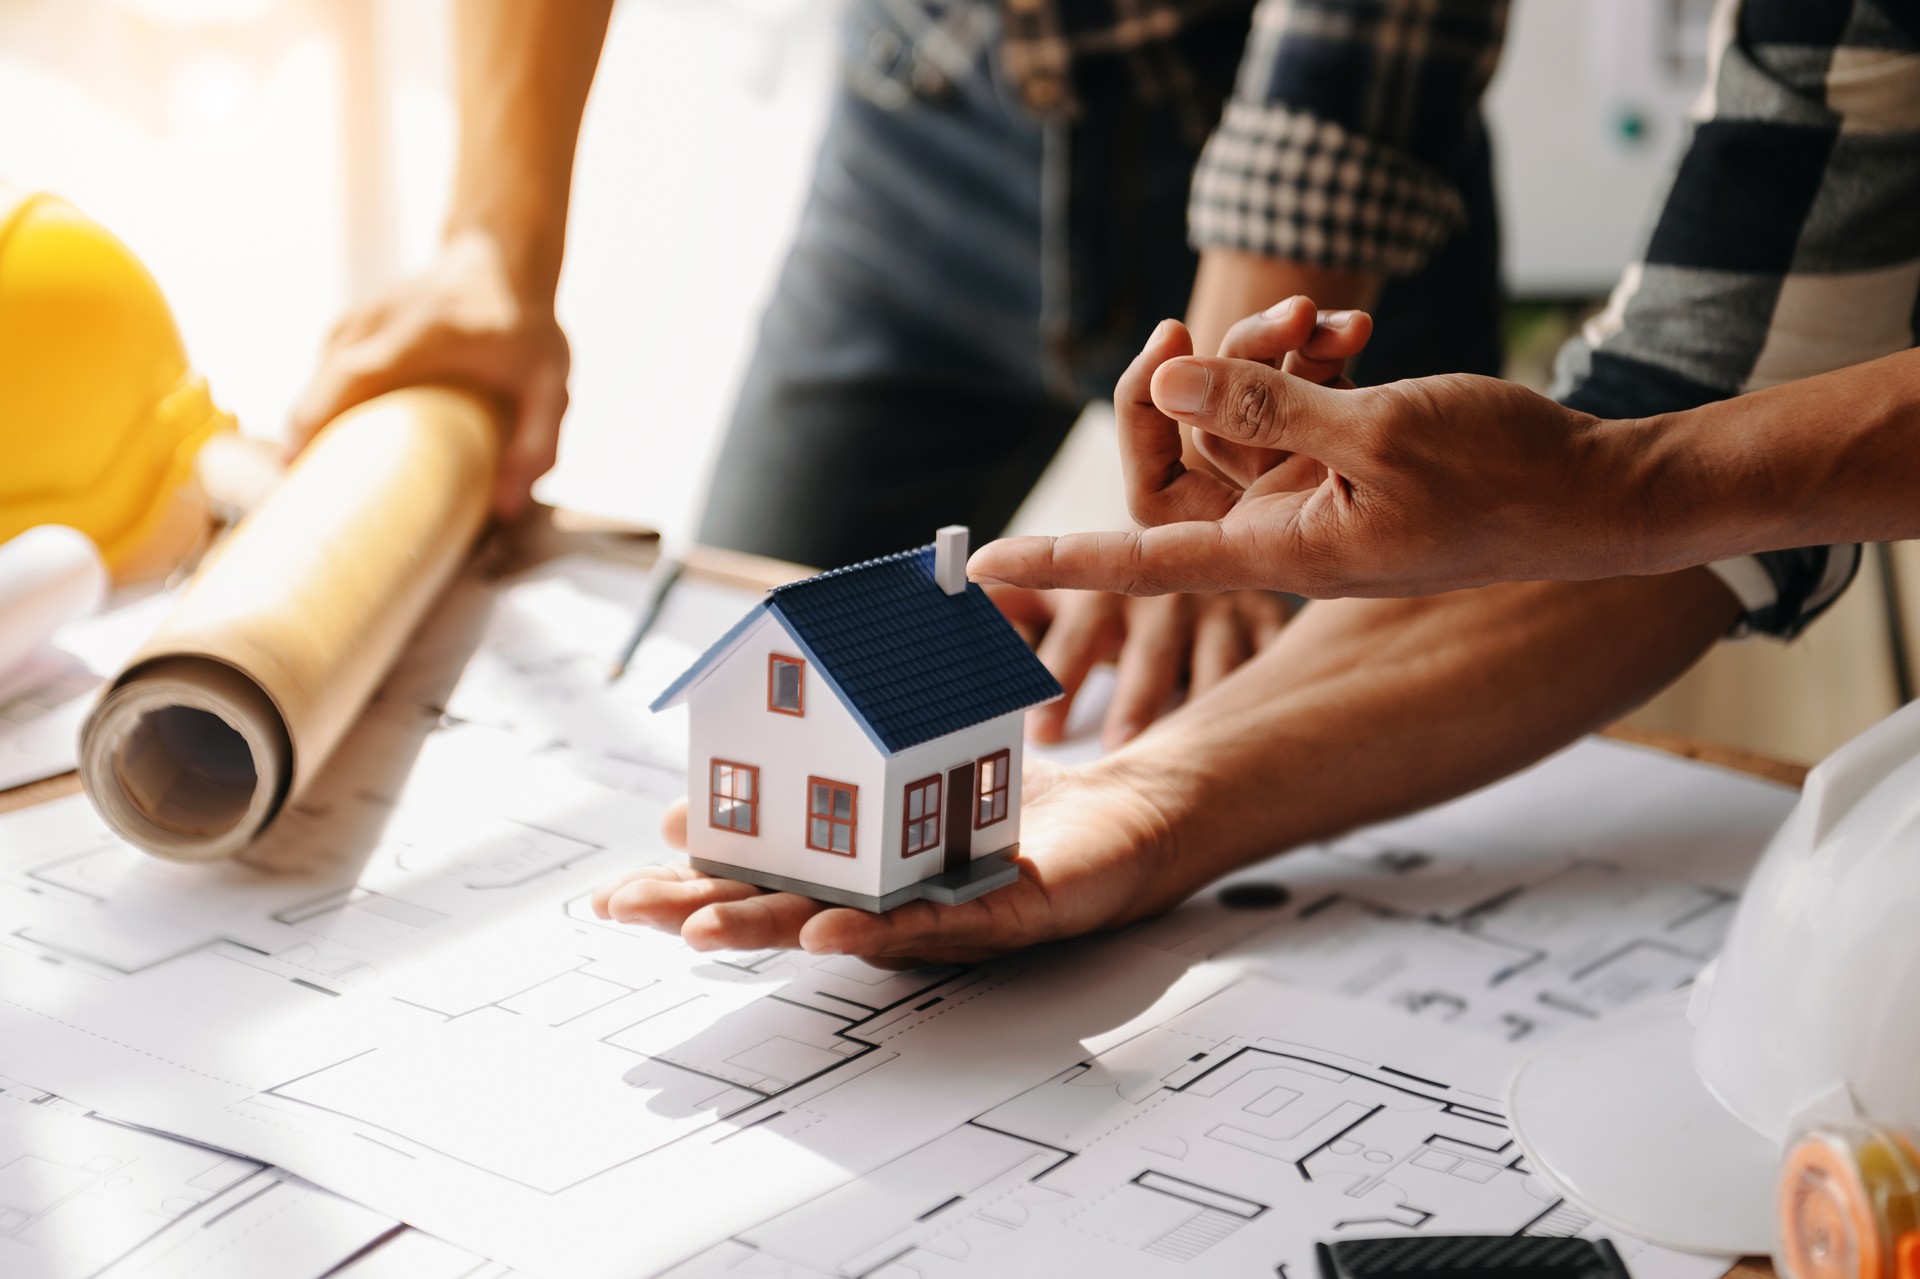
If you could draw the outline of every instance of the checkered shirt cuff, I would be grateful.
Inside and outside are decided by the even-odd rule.
[[[1393,275],[1415,272],[1465,221],[1464,205],[1448,180],[1391,149],[1351,133],[1335,123],[1285,106],[1232,102],[1208,142],[1194,176],[1189,205],[1190,238],[1195,249],[1228,248],[1336,269]]]

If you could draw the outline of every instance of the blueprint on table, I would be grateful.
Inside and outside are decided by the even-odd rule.
[[[58,1279],[98,1275],[108,1279],[247,1279],[269,1271],[282,1279],[317,1279],[400,1227],[398,1222],[255,1162],[115,1122],[34,1088],[0,1078],[0,1273],[11,1279]]]
[[[710,1279],[733,1274],[798,1279],[1028,1279],[1078,1272],[1138,1276],[1263,1275],[1312,1279],[1318,1238],[1389,1233],[1575,1235],[1593,1226],[1532,1175],[1503,1121],[1497,1091],[1516,1054],[1498,1041],[1434,1027],[1414,1037],[1390,1014],[1246,973],[1176,1014],[1142,1025],[1069,1069],[895,1160],[876,1173],[740,1234],[671,1272],[671,1279]],[[1639,1279],[1718,1275],[1726,1262],[1671,1253],[1614,1236]]]
[[[836,1275],[1036,1271],[1116,1210],[1109,1261],[1122,1273],[1157,1274],[1187,1256],[1297,1266],[1303,1240],[1345,1228],[1587,1229],[1498,1151],[1413,1149],[1397,1128],[1307,1161],[1319,1188],[1303,1199],[1296,1136],[1368,1102],[1388,1067],[1454,1090],[1396,1102],[1383,1113],[1443,1114],[1451,1138],[1496,1137],[1498,1077],[1522,1042],[1689,979],[1716,943],[1746,869],[1792,798],[1784,790],[1626,747],[1589,742],[1506,784],[1436,811],[1251,868],[1165,918],[1115,937],[983,967],[890,974],[844,959],[779,953],[695,955],[676,940],[595,920],[586,891],[617,869],[670,856],[654,832],[684,775],[674,751],[684,729],[639,715],[651,667],[669,671],[745,607],[740,592],[678,589],[624,684],[603,682],[645,582],[616,569],[532,578],[495,597],[470,582],[452,595],[325,774],[250,865],[180,866],[146,859],[109,836],[77,798],[0,818],[0,1070],[104,1113],[283,1167],[440,1238],[403,1234],[347,1273],[458,1273],[482,1256],[536,1275],[738,1272]],[[1292,1109],[1240,1077],[1271,1041],[1313,1049],[1294,1073],[1349,1072]],[[858,1248],[822,1251],[814,1241],[845,1211],[865,1215]],[[1207,1073],[1164,1062],[1169,1043],[1243,1064]],[[1710,1273],[1669,1254],[1641,1252],[1637,1270]],[[1397,1162],[1354,1198],[1378,1152]],[[1271,1009],[1314,1021],[1315,1037],[1289,1030]]]

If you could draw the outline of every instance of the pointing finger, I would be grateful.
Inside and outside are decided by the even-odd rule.
[[[1262,565],[1246,530],[1232,522],[1188,521],[1137,531],[1003,539],[982,548],[973,558],[968,569],[977,580],[1009,581],[1022,585],[1108,591],[1127,595],[1150,595],[1257,587],[1288,588],[1270,580],[1286,567]],[[1263,521],[1281,526],[1272,531],[1284,538],[1284,525],[1308,494],[1274,499]]]

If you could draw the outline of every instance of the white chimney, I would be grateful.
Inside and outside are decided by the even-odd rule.
[[[962,595],[967,589],[966,565],[969,554],[969,529],[961,524],[941,527],[936,531],[934,576],[937,584],[947,595]]]

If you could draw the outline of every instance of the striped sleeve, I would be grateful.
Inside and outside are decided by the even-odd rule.
[[[1708,77],[1671,185],[1641,258],[1627,269],[1606,307],[1561,353],[1554,395],[1570,406],[1602,416],[1631,417],[1677,411],[1873,359],[1916,345],[1920,315],[1920,144],[1920,24],[1909,5],[1891,9],[1869,0],[1723,0],[1715,15]],[[1860,547],[1834,545],[1768,553],[1715,567],[1744,605],[1741,629],[1792,638],[1835,601],[1858,570]]]

